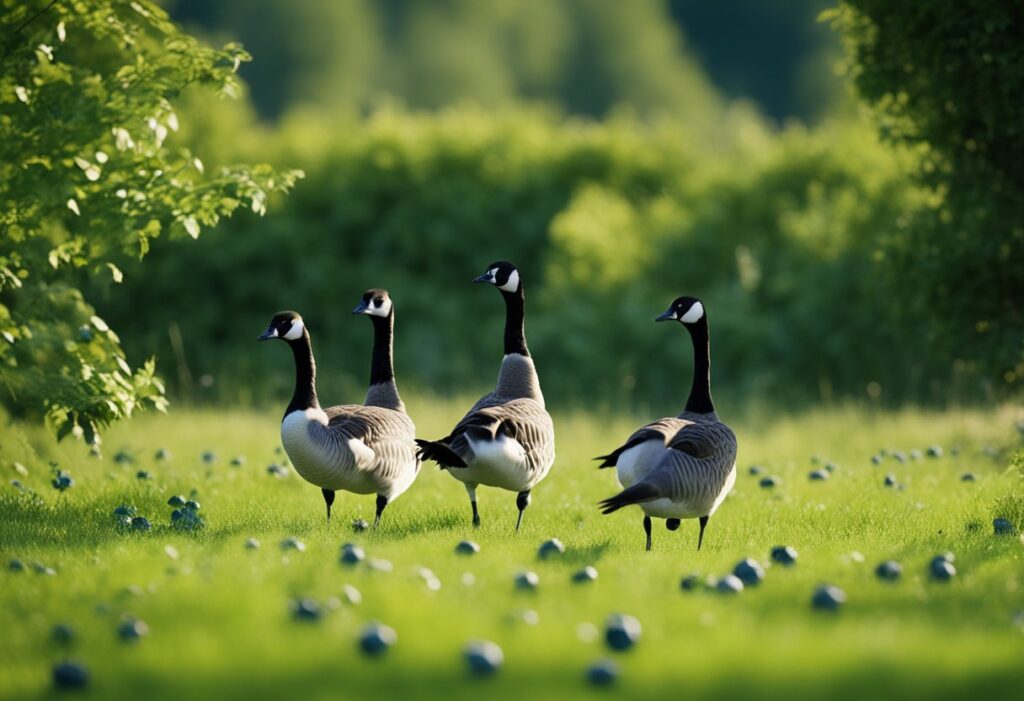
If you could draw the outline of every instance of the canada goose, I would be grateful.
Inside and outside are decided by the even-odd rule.
[[[645,513],[643,523],[646,536],[646,549],[651,551],[651,517],[665,518],[667,529],[674,531],[679,527],[680,519],[698,518],[700,525],[698,544],[700,550],[706,524],[735,483],[737,444],[733,431],[718,419],[710,394],[710,362],[708,322],[703,304],[694,297],[679,297],[656,321],[677,320],[689,330],[694,350],[694,372],[690,394],[684,409],[678,417],[658,419],[634,432],[624,444],[608,455],[599,457],[602,468],[615,466],[624,491],[601,502],[603,513],[608,514],[628,505],[639,504]]]
[[[472,524],[477,527],[480,523],[476,494],[477,485],[493,486],[517,492],[518,517],[516,527],[518,531],[533,487],[546,476],[555,458],[553,425],[545,406],[535,367],[527,347],[524,331],[524,294],[519,272],[510,262],[495,262],[473,281],[492,284],[501,292],[506,304],[506,319],[504,335],[504,355],[495,390],[481,398],[447,436],[437,441],[418,440],[421,458],[437,462],[440,467],[465,484],[472,505]]]
[[[296,383],[293,396],[285,412],[281,427],[282,443],[297,472],[307,481],[321,488],[329,521],[336,490],[345,490],[359,494],[377,493],[375,526],[379,523],[384,508],[409,487],[418,473],[420,464],[414,444],[415,428],[397,391],[392,364],[393,305],[387,290],[371,289],[365,293],[352,314],[365,314],[371,318],[375,331],[369,388],[363,405],[340,405],[322,409],[317,398],[315,383],[315,365],[308,330],[299,314],[289,311],[276,314],[259,340],[279,339],[287,342],[295,355]]]

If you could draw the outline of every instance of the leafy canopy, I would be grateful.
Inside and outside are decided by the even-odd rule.
[[[0,319],[0,400],[14,416],[45,417],[62,437],[71,433],[96,443],[97,429],[147,404],[163,410],[166,402],[151,360],[134,370],[127,362],[116,333],[98,316],[79,290],[86,279],[104,275],[119,284],[123,261],[146,256],[153,238],[178,234],[194,238],[242,206],[263,214],[271,192],[287,190],[302,174],[297,171],[278,171],[266,165],[231,167],[208,173],[195,153],[170,145],[180,124],[172,102],[187,86],[206,85],[225,97],[238,97],[241,87],[234,73],[249,56],[237,43],[215,50],[180,32],[161,8],[149,1],[79,0],[72,2],[26,3],[21,0],[0,0]]]

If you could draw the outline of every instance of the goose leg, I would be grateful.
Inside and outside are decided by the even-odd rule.
[[[531,493],[529,489],[518,494],[516,503],[519,511],[516,527],[517,532],[520,528],[523,517],[523,513],[531,501]]]
[[[709,516],[703,516],[699,518],[700,530],[698,544],[698,551],[700,550],[702,543],[705,528],[709,520]]]
[[[376,501],[376,514],[374,524],[375,529],[378,526],[383,512],[388,503],[388,498],[383,495],[378,495]]]
[[[478,511],[476,496],[476,485],[467,483],[465,486],[471,502],[472,512],[472,524],[475,528],[480,526],[480,519]]]
[[[322,494],[326,505],[327,517],[328,523],[331,519],[331,511],[335,498],[335,490],[322,489]]]
[[[646,550],[651,552],[652,548],[652,522],[650,517],[645,515],[643,520],[643,524],[644,530],[646,534]]]

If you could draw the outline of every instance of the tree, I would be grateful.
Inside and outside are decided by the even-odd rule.
[[[999,393],[1017,390],[1024,384],[1024,121],[1020,107],[1024,84],[1024,0],[937,0],[921,3],[896,3],[885,0],[843,0],[837,8],[822,15],[843,33],[851,76],[860,95],[876,109],[884,139],[913,147],[921,154],[920,180],[932,189],[931,204],[904,226],[905,235],[893,239],[887,251],[893,276],[911,314],[929,320],[934,351],[947,354],[962,374],[977,377]]]
[[[227,167],[211,174],[190,150],[170,146],[179,121],[171,101],[190,85],[208,86],[226,97],[236,97],[241,89],[234,72],[250,56],[237,44],[215,50],[180,32],[161,8],[148,0],[76,0],[72,2],[25,3],[20,0],[0,0],[0,387],[0,400],[14,417],[45,418],[61,438],[71,433],[95,444],[100,428],[146,405],[164,409],[166,402],[152,359],[133,369],[127,362],[116,333],[98,316],[80,291],[84,276],[107,276],[117,283],[123,278],[118,262],[146,255],[152,240],[162,235],[196,236],[244,205],[262,214],[271,192],[287,190],[302,174],[297,171],[276,171],[267,165]]]

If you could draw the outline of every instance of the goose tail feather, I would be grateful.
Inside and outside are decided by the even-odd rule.
[[[655,485],[644,482],[638,482],[614,496],[603,500],[599,504],[603,514],[609,514],[626,506],[643,503],[657,499],[662,495]]]

